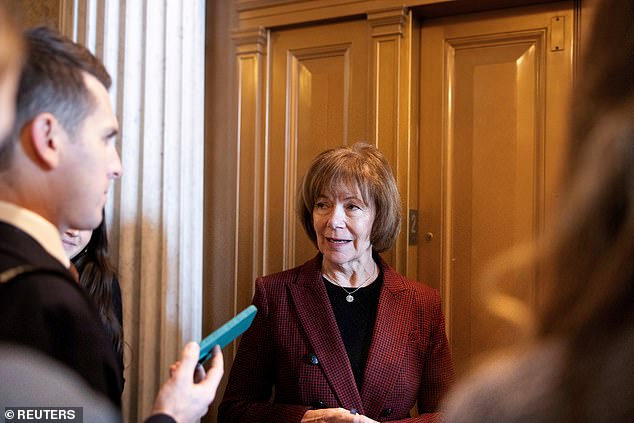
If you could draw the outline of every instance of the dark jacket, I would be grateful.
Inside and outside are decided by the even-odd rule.
[[[82,288],[75,282],[70,272],[30,236],[21,230],[4,222],[0,222],[0,273],[19,266],[32,266],[38,270],[20,275],[5,283],[0,284],[0,341],[27,346],[52,357],[75,371],[96,391],[104,395],[120,408],[121,372],[115,355],[94,307]]]

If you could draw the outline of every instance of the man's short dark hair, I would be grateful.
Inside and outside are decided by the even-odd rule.
[[[95,100],[87,89],[82,71],[95,76],[109,90],[111,83],[111,78],[104,66],[87,48],[74,42],[53,29],[46,27],[38,27],[25,32],[24,37],[28,52],[22,73],[17,94],[16,117],[13,134],[0,146],[0,169],[6,168],[10,160],[11,153],[22,128],[40,113],[48,112],[54,115],[72,137],[79,125],[95,108]]]

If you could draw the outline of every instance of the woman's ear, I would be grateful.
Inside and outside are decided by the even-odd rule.
[[[58,166],[60,158],[61,137],[65,136],[65,132],[57,119],[50,113],[47,112],[39,114],[32,120],[28,131],[29,139],[29,146],[33,153],[34,157],[40,165],[50,170]]]

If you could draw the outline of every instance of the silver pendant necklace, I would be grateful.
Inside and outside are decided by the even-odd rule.
[[[363,287],[370,281],[375,279],[377,274],[378,266],[374,262],[374,269],[372,273],[361,285],[354,289],[350,291],[341,285],[336,279],[332,279],[328,277],[322,273],[322,276],[329,281],[333,282],[347,293],[346,300],[347,302],[351,303],[355,300],[353,295],[357,291]]]

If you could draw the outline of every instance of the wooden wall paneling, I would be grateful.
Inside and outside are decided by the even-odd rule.
[[[446,67],[444,43],[429,42],[431,40],[442,39],[444,35],[444,27],[440,24],[436,25],[423,22],[420,43],[421,50],[420,69],[420,122],[419,126],[420,142],[419,168],[420,188],[418,215],[419,233],[422,237],[418,242],[418,277],[427,284],[441,291],[442,298],[446,301],[448,293],[446,287],[441,286],[443,269],[441,255],[444,237],[451,234],[441,233],[443,214],[441,210],[443,203],[441,189],[428,189],[424,187],[425,181],[430,180],[436,175],[443,175],[441,164],[444,160],[443,155],[446,151],[446,141],[443,137],[450,135],[451,128],[446,124],[451,118],[444,93],[449,91],[450,87],[444,86],[448,82],[442,75],[449,71]],[[443,187],[449,181],[442,181]],[[447,132],[443,132],[443,128],[447,128]]]
[[[418,34],[414,29],[417,24],[411,12],[403,7],[368,12],[368,20],[372,33],[372,55],[370,59],[372,70],[372,134],[372,142],[386,154],[394,173],[402,200],[402,224],[401,231],[393,249],[383,254],[384,258],[400,272],[412,278],[417,279],[417,253],[416,244],[409,245],[408,239],[409,228],[416,230],[417,222],[408,220],[409,210],[416,211],[418,206],[417,171],[418,141],[417,125],[418,117],[418,78],[413,76],[413,72],[418,73]]]
[[[269,94],[267,121],[267,155],[264,248],[264,274],[299,265],[317,253],[317,249],[309,240],[295,215],[295,202],[298,185],[312,159],[323,150],[367,138],[369,125],[368,112],[368,45],[367,24],[361,20],[342,23],[330,23],[306,27],[276,30],[271,32]]]
[[[451,103],[453,132],[448,140],[452,153],[447,156],[446,172],[451,174],[451,186],[446,197],[446,230],[451,225],[451,235],[445,238],[444,268],[448,270],[444,280],[449,292],[446,310],[457,362],[463,364],[472,356],[483,351],[492,344],[502,346],[514,339],[513,332],[506,326],[492,326],[489,316],[478,309],[488,293],[477,281],[487,262],[511,246],[533,240],[538,233],[544,194],[539,182],[543,176],[540,171],[544,164],[542,131],[544,103],[545,30],[519,36],[500,34],[484,39],[467,38],[449,42],[453,73],[448,76],[454,89],[454,98]],[[511,287],[516,295],[534,305],[534,280],[522,280]]]
[[[24,28],[46,25],[59,29],[64,27],[64,11],[68,9],[66,3],[70,0],[3,0],[3,5],[18,25]]]
[[[544,103],[546,105],[543,132],[545,140],[542,147],[544,156],[543,179],[542,183],[544,192],[543,205],[543,218],[541,222],[540,230],[549,226],[560,207],[561,194],[560,189],[560,182],[562,169],[568,144],[569,107],[571,94],[574,84],[577,51],[580,46],[574,42],[581,39],[575,35],[575,31],[580,29],[576,22],[581,16],[576,13],[571,1],[563,2],[559,9],[554,9],[548,15],[551,22],[548,29],[550,34],[553,25],[560,25],[563,45],[556,51],[550,39],[546,48],[548,65],[545,69],[545,79],[546,83]],[[538,290],[536,300],[540,301],[542,295]],[[555,23],[556,16],[562,23]]]
[[[421,272],[440,285],[445,303],[448,332],[459,374],[468,369],[471,359],[492,348],[510,345],[521,335],[515,327],[492,316],[483,305],[494,289],[483,276],[491,259],[512,246],[532,241],[548,223],[556,206],[556,185],[566,139],[563,129],[566,123],[568,94],[571,85],[572,53],[572,10],[570,1],[554,5],[429,22],[423,28],[421,43],[423,50],[422,91],[428,93],[422,97],[421,124],[424,130],[421,164],[421,197],[425,214],[432,216],[433,231],[438,231],[441,239],[421,246]],[[499,289],[522,300],[529,306],[534,306],[538,300],[540,288],[534,275],[512,273],[505,276]],[[565,41],[560,49],[554,48],[550,37],[553,21],[558,18],[566,22]],[[509,316],[517,310],[509,310]]]
[[[393,170],[402,199],[402,206],[406,211],[407,199],[407,183],[406,167],[408,152],[401,146],[399,128],[401,88],[402,44],[403,35],[407,12],[403,7],[376,11],[368,13],[368,21],[371,28],[372,44],[370,60],[372,68],[372,142],[385,154]],[[390,250],[383,253],[385,260],[397,270],[404,273],[407,252],[405,232],[401,231],[394,247]]]
[[[420,23],[410,9],[405,26],[401,65],[400,87],[399,142],[400,148],[399,177],[403,179],[402,195],[404,199],[403,204],[403,220],[401,230],[401,241],[406,251],[404,266],[400,269],[407,277],[418,280],[418,252],[419,246],[424,240],[424,234],[420,232],[419,181],[419,164],[420,146],[419,141],[420,67]],[[414,215],[409,215],[412,210]]]
[[[347,138],[347,114],[349,95],[347,86],[350,78],[350,43],[294,50],[289,52],[287,82],[288,89],[287,112],[286,157],[284,175],[284,214],[282,222],[284,235],[282,268],[288,268],[301,263],[316,253],[315,246],[307,240],[300,222],[296,214],[295,201],[301,178],[313,157],[323,150],[334,145],[342,145]]]
[[[574,0],[575,6],[575,23],[574,34],[575,38],[574,42],[575,54],[575,73],[576,75],[578,65],[580,64],[580,60],[583,56],[583,48],[585,43],[585,39],[589,36],[592,23],[597,7],[598,0]]]
[[[205,97],[204,190],[203,236],[203,336],[214,330],[235,314],[235,254],[237,171],[237,88],[237,59],[232,30],[238,18],[234,2],[206,0],[205,61]],[[216,422],[218,405],[224,393],[235,350],[232,344],[223,349],[225,364],[225,375],[217,392],[216,399],[203,419],[204,423]]]
[[[262,257],[263,253],[262,236],[264,227],[263,218],[264,173],[266,154],[264,123],[264,107],[266,80],[266,45],[268,34],[264,28],[233,32],[233,39],[236,46],[238,83],[237,162],[236,200],[235,269],[235,276],[233,289],[235,293],[234,314],[251,303],[255,277],[262,274]]]
[[[246,28],[260,26],[275,27],[344,18],[363,15],[372,10],[386,9],[403,7],[420,9],[425,17],[434,17],[519,6],[538,3],[543,3],[556,0],[412,0],[237,0],[237,7],[240,17],[240,26]]]

